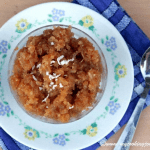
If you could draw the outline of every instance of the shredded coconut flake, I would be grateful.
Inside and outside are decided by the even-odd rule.
[[[41,64],[39,64],[38,63],[37,68],[40,68]]]
[[[71,61],[74,61],[74,58],[71,59],[67,60],[65,60],[61,61],[61,65],[63,65],[67,64]]]
[[[70,109],[74,108],[74,104],[73,106],[69,107],[69,109]]]
[[[53,59],[50,64],[56,63],[55,62]]]
[[[61,77],[61,74],[57,75],[54,73],[52,74],[54,75],[49,74],[49,72],[46,72],[46,75],[48,75],[50,80],[58,78],[60,75]]]
[[[59,85],[60,85],[60,88],[64,87],[63,86],[61,82]]]
[[[51,42],[51,45],[54,45],[54,42]]]
[[[49,93],[46,98],[45,97],[43,101],[42,99],[42,102],[46,102],[46,101],[49,96]]]
[[[36,77],[33,75],[32,75],[34,80],[37,81]]]
[[[49,86],[55,85],[54,84],[54,82],[51,82]]]
[[[45,107],[48,108],[48,106]]]
[[[39,87],[40,92],[42,90],[44,89],[41,87]]]
[[[61,65],[60,60],[64,58],[64,55],[63,55],[57,58],[57,60],[58,64]]]
[[[49,75],[49,72],[47,70],[46,75]]]
[[[35,64],[32,68],[32,71],[35,67]]]
[[[74,61],[74,58],[67,60],[62,60],[60,63],[60,60],[64,58],[64,55],[63,55],[57,58],[57,60],[59,65],[63,65],[67,64],[71,61]]]
[[[57,86],[58,85],[53,85],[52,89],[53,87],[53,91]]]

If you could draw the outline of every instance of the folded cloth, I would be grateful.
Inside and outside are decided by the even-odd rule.
[[[119,4],[116,0],[74,0],[73,3],[79,4],[94,10],[95,11],[101,14],[111,22],[118,30],[124,38],[129,48],[129,49],[132,59],[134,66],[134,87],[132,96],[130,104],[124,116],[119,123],[107,136],[102,139],[101,139],[96,143],[91,146],[84,149],[85,150],[95,150],[104,143],[113,135],[125,124],[126,124],[130,117],[137,103],[144,88],[145,84],[144,80],[140,71],[139,64],[142,55],[145,51],[150,45],[150,41],[148,38],[137,25],[132,19]],[[13,139],[0,128],[0,148],[1,146],[3,150],[32,150],[32,149],[24,145]],[[150,95],[148,95],[144,107],[145,109],[149,104],[150,106]]]

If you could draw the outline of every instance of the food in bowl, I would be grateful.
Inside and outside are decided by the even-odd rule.
[[[103,69],[100,55],[91,42],[86,38],[81,37],[77,39],[74,37],[74,33],[71,32],[71,26],[67,27],[69,28],[54,27],[54,29],[50,29],[44,30],[43,34],[38,36],[33,36],[29,37],[25,47],[21,48],[17,53],[13,68],[13,75],[11,75],[9,79],[11,87],[17,94],[19,98],[19,100],[22,104],[27,112],[37,115],[53,119],[62,122],[62,123],[69,122],[70,118],[75,117],[85,110],[89,109],[95,101],[96,95],[100,91],[99,86],[102,76]]]

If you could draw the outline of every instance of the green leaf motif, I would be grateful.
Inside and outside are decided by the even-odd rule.
[[[16,32],[18,33],[22,33],[26,30],[23,31],[16,29]]]
[[[52,15],[50,14],[47,15],[50,17],[52,17]]]
[[[15,112],[11,111],[11,115],[14,115],[14,113]]]
[[[115,69],[119,67],[118,66],[122,65],[119,63],[117,63],[115,67]]]
[[[66,137],[67,136],[71,135],[69,133],[65,133]]]
[[[97,126],[96,122],[95,122],[90,125],[94,128],[95,127],[97,127]]]
[[[55,134],[54,137],[56,137],[60,134]]]
[[[71,141],[67,138],[64,140],[69,141]]]
[[[35,131],[38,139],[39,137],[40,139],[40,135],[38,131],[34,129],[32,130]]]
[[[32,24],[29,24],[27,27],[27,29],[30,29],[32,26]]]
[[[4,101],[3,103],[6,105],[8,105],[8,102]]]
[[[108,113],[109,108],[107,105],[105,108],[105,109]]]
[[[6,58],[7,55],[5,53],[2,57],[2,58]]]
[[[115,80],[118,81],[119,79],[119,77],[116,73],[115,78]]]
[[[107,35],[106,37],[107,41],[109,38]]]
[[[89,30],[93,31],[94,27],[95,26],[91,26],[90,25]]]
[[[112,100],[114,99],[114,96],[113,96],[109,99]]]
[[[52,20],[50,19],[46,19],[50,22],[52,22]]]
[[[33,129],[29,126],[25,126],[24,128],[28,130]]]
[[[11,47],[10,43],[8,43],[8,49],[12,48]]]
[[[84,129],[81,131],[83,135],[85,135],[87,131],[88,130]]]
[[[118,100],[118,98],[117,98],[114,100],[115,104]]]
[[[84,23],[81,19],[78,24],[82,26],[83,26]]]
[[[104,44],[104,39],[101,39],[101,43]]]
[[[65,19],[63,18],[62,18],[58,21],[61,22]]]
[[[110,52],[111,52],[111,49],[107,48],[107,51]]]
[[[10,117],[10,115],[11,114],[7,113],[7,117]]]

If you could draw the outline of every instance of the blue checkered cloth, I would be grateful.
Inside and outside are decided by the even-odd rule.
[[[145,51],[150,45],[150,41],[148,38],[137,25],[132,19],[119,4],[116,0],[74,0],[73,3],[79,4],[94,10],[95,11],[101,14],[111,22],[118,30],[124,38],[129,48],[130,53],[132,57],[132,59],[134,66],[134,88],[130,104],[124,116],[117,126],[105,137],[93,145],[82,150],[95,150],[99,147],[104,143],[112,136],[125,124],[126,124],[130,117],[140,97],[139,95],[142,93],[145,85],[145,83],[139,68],[140,60],[142,56]],[[3,150],[31,150],[31,148],[27,147],[13,139],[0,128],[0,146],[1,146]],[[149,104],[150,106],[150,92],[145,103],[144,108],[146,108]]]

